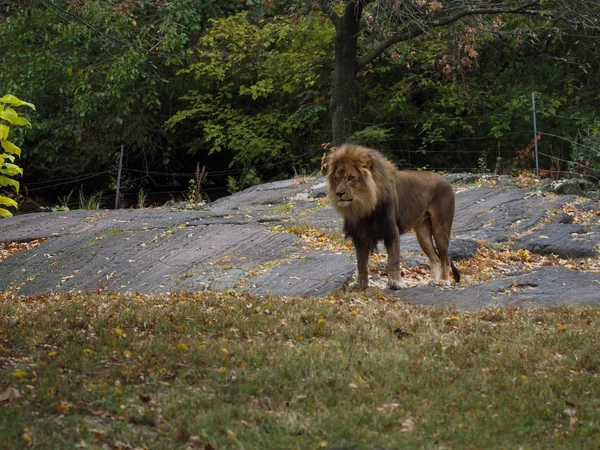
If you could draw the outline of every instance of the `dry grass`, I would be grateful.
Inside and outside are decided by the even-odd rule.
[[[598,340],[600,333],[600,308],[508,309],[468,313],[408,306],[373,289],[360,294],[339,293],[324,299],[260,298],[241,294],[117,295],[69,294],[28,298],[9,296],[0,297],[0,394],[11,386],[21,394],[19,400],[0,402],[0,449],[7,448],[282,448],[595,448],[599,445],[600,407]]]

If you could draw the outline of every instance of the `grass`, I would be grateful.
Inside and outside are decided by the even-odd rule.
[[[410,306],[372,290],[362,294],[340,293],[325,299],[264,298],[234,293],[223,294],[131,295],[64,294],[35,297],[0,296],[0,394],[10,387],[17,388],[22,398],[0,404],[0,449],[37,448],[236,448],[252,449],[383,448],[597,448],[600,443],[600,396],[598,344],[600,329],[600,308],[506,309],[467,313]]]

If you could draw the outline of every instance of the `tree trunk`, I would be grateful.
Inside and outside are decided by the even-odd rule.
[[[361,8],[353,7],[347,7],[343,16],[339,17],[336,24],[335,53],[335,66],[330,108],[332,124],[333,145],[338,146],[344,143],[350,136],[352,132],[352,120],[357,110],[358,96],[357,72],[358,68],[357,57],[357,45],[360,26]]]

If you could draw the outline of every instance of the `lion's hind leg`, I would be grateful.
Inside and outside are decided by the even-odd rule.
[[[441,227],[434,223],[433,228],[433,236],[435,240],[436,245],[438,254],[440,259],[440,280],[442,285],[450,286],[449,275],[450,271],[448,250],[449,244],[449,238],[445,230]]]
[[[415,233],[420,246],[429,259],[431,268],[431,283],[435,285],[444,284],[442,269],[443,268],[442,261],[435,248],[433,242],[432,224],[430,218],[428,218],[415,227]]]

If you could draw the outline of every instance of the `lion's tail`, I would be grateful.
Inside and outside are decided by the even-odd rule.
[[[460,282],[460,273],[452,261],[453,260],[450,260],[450,264],[453,276],[457,284],[458,283]]]

